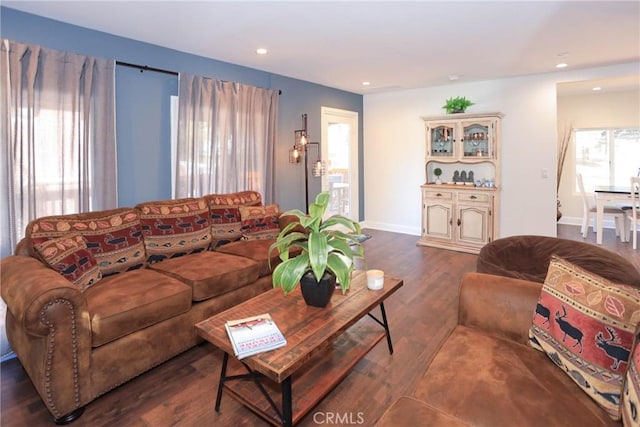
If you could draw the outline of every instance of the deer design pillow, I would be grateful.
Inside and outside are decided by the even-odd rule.
[[[633,427],[640,427],[640,347],[636,345],[629,362],[629,367],[627,371],[622,402],[622,418],[624,426]]]
[[[209,210],[206,200],[202,198],[183,198],[179,199],[140,203],[136,207],[140,212],[140,218],[144,243],[147,257],[147,263],[152,264],[167,259],[207,250],[211,241]]]
[[[238,208],[241,216],[241,224],[242,238],[245,240],[255,240],[276,239],[280,231],[279,224],[279,220],[280,212],[277,204],[262,206],[242,206]]]
[[[542,351],[608,413],[615,420],[620,419],[621,392],[638,323],[640,319],[640,295],[636,289],[615,284],[553,255],[533,317],[533,321],[529,333],[529,342],[535,348]]]
[[[100,280],[102,276],[101,270],[98,268],[96,260],[88,249],[84,238],[78,234],[71,233],[65,236],[50,239],[35,245],[36,252],[45,263],[79,288],[83,292]]]

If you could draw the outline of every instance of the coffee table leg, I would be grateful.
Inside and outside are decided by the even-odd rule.
[[[293,425],[292,420],[292,398],[291,375],[283,381],[281,385],[282,389],[282,408],[283,412],[282,417],[283,426],[289,427]]]
[[[225,383],[228,359],[229,355],[225,352],[224,354],[222,367],[218,387],[215,408],[216,412],[219,412],[220,405],[222,396],[224,381]]]
[[[383,301],[382,303],[381,301],[380,306],[382,316],[384,329],[385,329],[388,346],[390,354],[393,354],[393,348],[391,339],[390,334],[389,326],[387,320],[386,314]]]

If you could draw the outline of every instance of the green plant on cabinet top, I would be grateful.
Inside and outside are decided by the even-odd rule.
[[[474,105],[474,103],[464,97],[454,97],[447,99],[445,105],[441,108],[445,109],[448,114],[455,113],[464,113],[468,107]]]

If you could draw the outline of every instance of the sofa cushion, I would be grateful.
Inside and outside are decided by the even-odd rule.
[[[243,206],[239,207],[241,219],[241,230],[243,240],[254,240],[275,239],[278,235],[280,231],[279,224],[279,217],[280,213],[277,204],[262,206]]]
[[[211,240],[208,205],[204,198],[184,198],[172,200],[140,203],[135,207],[141,211],[140,215],[145,247],[147,254],[147,262],[152,263],[158,262],[168,258],[176,257],[205,250],[209,247]]]
[[[192,292],[190,287],[173,278],[149,269],[140,269],[104,278],[96,285],[91,287],[85,292],[91,323],[93,347],[97,347],[139,330],[186,312],[191,308],[191,296]]]
[[[101,279],[102,275],[95,259],[87,247],[83,237],[76,233],[71,233],[68,235],[50,239],[35,246],[35,249],[45,263],[55,270],[68,280],[81,289],[83,292]]]
[[[259,267],[257,263],[247,258],[211,251],[206,251],[179,258],[172,259],[151,265],[152,269],[164,273],[189,285],[193,291],[192,297],[194,301],[205,300],[245,286],[257,280],[259,276]]]
[[[275,239],[270,239],[266,240],[253,240],[245,241],[243,240],[226,244],[215,249],[215,251],[238,256],[248,258],[254,261],[258,264],[260,277],[268,276],[272,273],[272,269],[281,262],[277,250],[273,250],[271,258],[271,265],[269,265],[269,259],[268,255],[270,245],[275,242]]]
[[[541,291],[530,332],[531,344],[548,355],[566,375],[570,377],[614,419],[620,419],[620,404],[623,382],[638,323],[640,319],[640,299],[633,289],[616,285],[609,281],[570,263],[556,256],[552,256],[548,273]]]
[[[622,403],[622,418],[624,426],[632,426],[636,427],[640,426],[640,416],[639,412],[640,408],[640,346],[636,345],[630,360],[628,369],[626,375]]]
[[[253,191],[245,191],[241,192],[224,194],[213,194],[204,196],[208,203],[210,211],[212,242],[213,248],[238,240],[242,237],[241,226],[241,219],[239,209],[240,206],[262,206],[262,198],[260,193]]]
[[[500,338],[472,328],[457,326],[441,347],[415,388],[413,396],[440,410],[474,426],[596,426],[620,426],[613,420],[543,353],[508,339]]]
[[[54,237],[60,237],[74,232],[83,236],[87,246],[95,258],[103,276],[139,268],[145,266],[145,252],[142,238],[140,218],[137,210],[130,208],[122,208],[88,213],[43,217],[30,222],[25,233],[34,246]]]

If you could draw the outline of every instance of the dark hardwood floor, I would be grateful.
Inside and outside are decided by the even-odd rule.
[[[385,302],[395,353],[390,356],[384,342],[379,343],[354,369],[302,422],[302,426],[351,424],[372,425],[395,399],[410,392],[444,338],[456,323],[456,303],[459,281],[464,272],[475,271],[476,255],[416,246],[417,237],[367,229],[373,238],[364,243],[368,268],[384,269],[385,273],[403,279],[405,285]],[[84,414],[73,426],[128,426],[137,427],[186,426],[255,426],[264,424],[259,418],[227,396],[223,396],[220,413],[214,411],[215,395],[222,357],[221,352],[208,343],[203,343],[118,388],[88,405]],[[51,418],[18,361],[14,359],[1,364],[1,402],[0,425],[5,426],[53,426]],[[619,243],[612,230],[605,230],[604,246],[630,260],[640,269],[640,250],[634,252],[630,243]],[[561,225],[558,231],[559,237],[582,241],[578,227]],[[592,232],[586,240],[595,244],[595,236]]]

